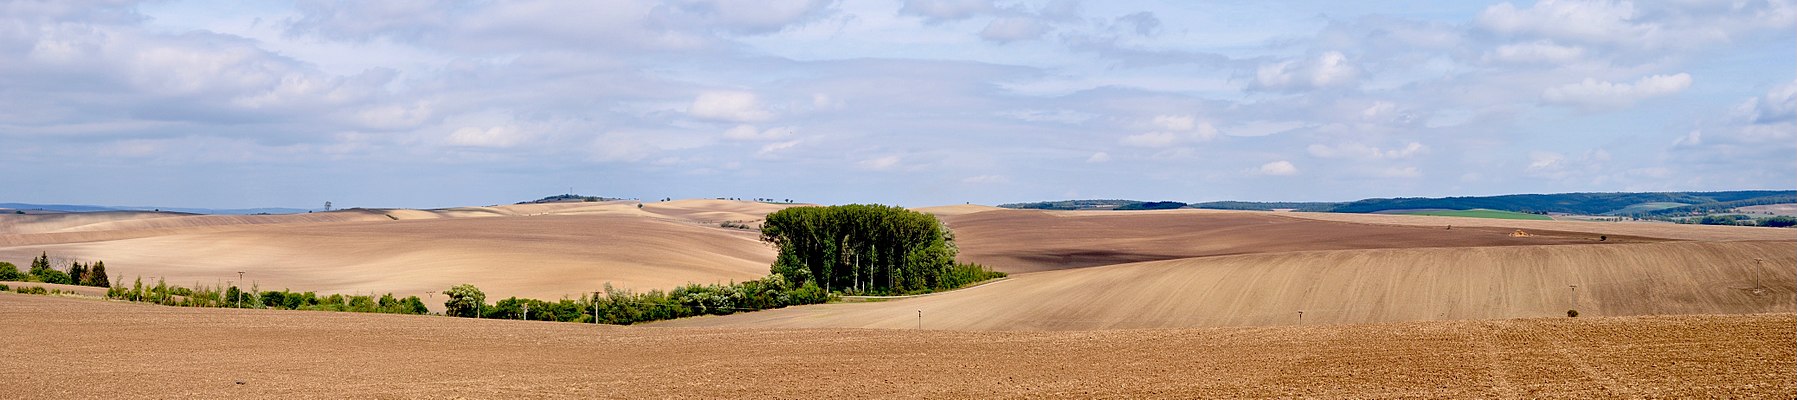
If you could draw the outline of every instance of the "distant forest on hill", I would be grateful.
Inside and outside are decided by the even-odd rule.
[[[1264,202],[1224,201],[1188,203],[1162,201],[1152,202],[1128,200],[1071,200],[1005,204],[998,206],[1003,208],[1061,210],[1108,209],[1119,210],[1185,208],[1236,210],[1289,210],[1317,212],[1366,213],[1400,210],[1460,210],[1483,209],[1530,213],[1554,213],[1621,216],[1641,218],[1681,216],[1721,212],[1737,207],[1768,204],[1797,203],[1797,191],[1754,190],[1748,191],[1690,192],[1642,192],[1530,194],[1433,198],[1377,198],[1346,202]]]

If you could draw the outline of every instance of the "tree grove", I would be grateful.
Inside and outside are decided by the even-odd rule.
[[[956,249],[952,232],[933,215],[892,206],[855,204],[841,206],[788,208],[768,215],[762,226],[762,240],[778,247],[778,257],[770,270],[795,284],[812,282],[828,291],[855,293],[908,293],[948,289],[990,277],[1002,276],[977,266],[955,264]],[[969,275],[966,270],[983,271]]]

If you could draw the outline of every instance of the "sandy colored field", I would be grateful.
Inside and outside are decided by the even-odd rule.
[[[63,259],[106,260],[112,272],[166,278],[177,285],[212,284],[235,279],[235,271],[246,271],[264,289],[291,289],[332,293],[383,292],[420,296],[461,283],[475,283],[493,296],[526,296],[551,299],[597,290],[606,282],[624,288],[665,289],[692,282],[707,283],[761,278],[773,259],[772,249],[757,240],[756,232],[718,227],[710,218],[738,218],[779,209],[772,205],[704,200],[646,204],[641,210],[629,202],[543,204],[439,210],[347,210],[338,212],[271,216],[143,215],[152,213],[53,214],[16,216],[10,227],[14,232],[12,246],[0,248],[0,259],[20,264],[43,251]]]
[[[1782,312],[1797,308],[1797,242],[1668,243],[1296,252],[1173,260],[1024,274],[984,286],[927,296],[873,303],[842,303],[658,322],[664,326],[713,326],[793,328],[905,328],[917,326],[920,309],[926,329],[1067,330],[1295,325],[1302,310],[1304,324],[1325,324],[1563,316],[1568,309],[1577,309],[1587,316]],[[1576,306],[1569,285],[1578,285]]]
[[[390,292],[425,297],[434,308],[442,303],[425,293],[474,282],[492,297],[523,296],[551,299],[594,291],[606,282],[632,289],[667,289],[690,282],[709,283],[764,277],[774,250],[757,240],[755,231],[718,227],[721,221],[752,221],[788,205],[716,200],[685,200],[637,205],[633,202],[560,203],[422,210],[355,209],[323,213],[264,216],[209,216],[140,212],[0,215],[0,259],[22,264],[42,251],[64,259],[105,260],[114,274],[165,278],[178,285],[222,283],[244,270],[261,288],[342,293]],[[1338,301],[1373,301],[1454,290],[1487,279],[1535,279],[1563,287],[1557,276],[1515,267],[1498,254],[1521,254],[1548,268],[1573,261],[1607,280],[1673,268],[1638,271],[1600,256],[1619,245],[1649,244],[1669,239],[1775,238],[1789,243],[1792,231],[1754,228],[1445,218],[1456,226],[1451,231],[1435,217],[1215,211],[1206,210],[1049,212],[962,205],[921,209],[941,216],[957,233],[963,261],[980,262],[1006,272],[1021,273],[1154,261],[1169,262],[1113,269],[1096,275],[1020,275],[990,290],[1048,293],[1061,286],[1105,288],[1080,299],[1098,307],[1142,308],[1165,295],[1166,304],[1147,307],[1177,313],[1246,295],[1222,290],[1202,299],[1185,292],[1205,289],[1175,283],[1200,280],[1252,291],[1285,291],[1307,279],[1360,277],[1357,268],[1382,271],[1349,281],[1385,285],[1383,291],[1357,287],[1347,299],[1288,291],[1254,309],[1193,313],[1161,324],[1162,314],[1042,308],[1010,318],[1040,319],[1030,326],[1054,327],[1070,315],[1100,314],[1094,323],[1074,323],[1055,330],[1125,326],[1201,326],[1266,323],[1301,308]],[[1500,299],[1517,303],[1487,310],[1472,297],[1448,318],[1517,317],[1565,312],[1561,305]],[[1358,322],[1445,318],[1431,308],[1411,308],[1336,320]],[[1214,273],[1216,265],[1258,265],[1263,262],[1285,265],[1259,278]],[[1757,302],[1688,310],[1669,305],[1657,312],[1763,312]],[[1759,246],[1701,247],[1718,251],[1701,262],[1715,264],[1744,257],[1727,251],[1765,252]],[[1420,252],[1316,253],[1368,249],[1440,249]],[[1649,257],[1673,264],[1693,256],[1670,252]],[[970,329],[990,329],[1019,321],[1000,318]],[[1462,263],[1507,267],[1445,271]],[[1500,296],[1509,291],[1469,290],[1467,296]],[[1507,234],[1521,226],[1537,236],[1516,239]],[[858,318],[827,326],[873,326]],[[1149,294],[1127,302],[1111,302],[1137,292]],[[1609,240],[1591,248],[1599,234],[1609,234]],[[993,300],[1000,307],[1020,300]],[[1119,275],[1122,270],[1156,271]]]
[[[1493,227],[1509,229],[1552,230],[1621,236],[1634,236],[1681,240],[1797,240],[1797,229],[1692,225],[1655,222],[1540,221],[1433,216],[1295,212],[1278,215],[1307,219],[1377,225],[1424,226],[1433,227],[1452,225],[1458,229],[1462,227]],[[1218,212],[1244,212],[1240,211],[1213,211]]]
[[[1371,325],[1068,332],[976,332],[896,330],[772,330],[653,328],[342,313],[181,308],[0,293],[0,339],[11,352],[0,359],[0,392],[31,398],[165,398],[169,397],[408,398],[464,397],[745,398],[780,397],[914,398],[1267,397],[1376,398],[1411,397],[1462,398],[1725,397],[1789,398],[1797,394],[1797,316],[1782,314],[1429,322]]]
[[[1138,211],[1066,211],[998,210],[941,217],[955,230],[962,260],[985,264],[996,270],[1013,273],[1207,256],[1301,251],[1390,248],[1516,246],[1597,243],[1600,235],[1575,230],[1592,226],[1566,222],[1533,231],[1534,237],[1519,238],[1508,235],[1516,229],[1502,225],[1457,227],[1351,223],[1288,217],[1291,213],[1210,211],[1206,210]],[[1605,243],[1643,242],[1661,240],[1612,234]]]
[[[1768,213],[1775,215],[1790,216],[1797,215],[1797,204],[1786,203],[1784,204],[1775,204],[1747,206],[1736,208],[1736,210],[1744,213],[1756,215],[1765,215]]]

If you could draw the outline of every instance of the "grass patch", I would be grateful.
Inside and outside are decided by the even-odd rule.
[[[1545,215],[1522,213],[1506,211],[1485,209],[1473,209],[1471,210],[1439,210],[1408,212],[1402,213],[1406,215],[1417,215],[1463,217],[1504,219],[1527,220],[1549,220],[1553,219]]]

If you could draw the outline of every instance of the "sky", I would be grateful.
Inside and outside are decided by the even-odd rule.
[[[1364,198],[1598,191],[1688,191],[1793,188],[1797,168],[1797,1],[1499,2],[822,0],[678,1],[26,1],[0,0],[0,202],[200,207],[441,207],[508,203],[568,192],[623,198],[766,197],[829,204],[872,202],[912,206],[1072,199],[1338,201]]]

